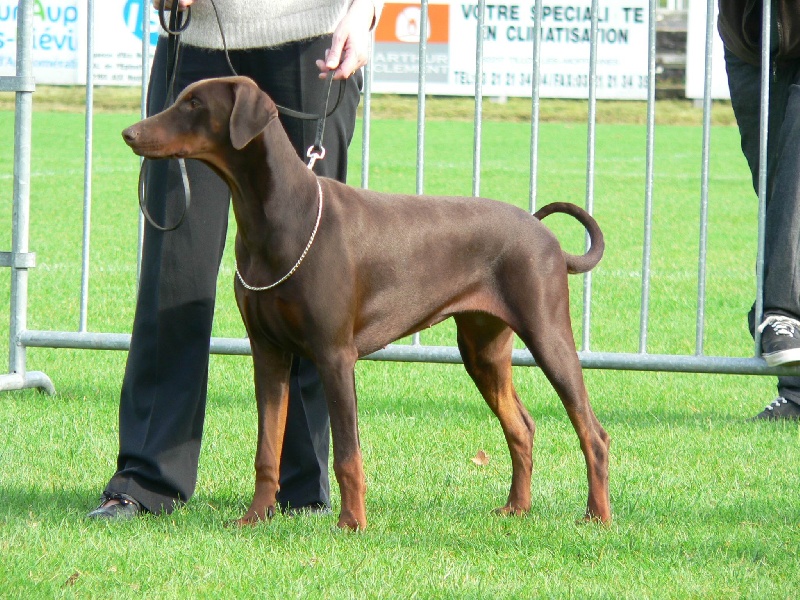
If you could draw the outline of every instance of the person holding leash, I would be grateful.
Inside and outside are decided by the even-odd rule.
[[[130,348],[120,395],[117,470],[103,491],[100,505],[87,516],[92,519],[126,519],[141,513],[169,513],[193,496],[196,485],[207,392],[210,341],[218,273],[226,237],[230,193],[223,181],[201,162],[189,160],[185,163],[192,205],[186,204],[183,177],[176,161],[156,161],[149,167],[145,193],[148,211],[162,224],[181,222],[172,232],[149,226],[145,230],[140,282]],[[367,63],[372,30],[378,20],[383,2],[372,0],[178,0],[179,11],[191,10],[182,33],[176,62],[167,37],[161,36],[154,55],[147,101],[148,114],[159,113],[185,86],[202,79],[236,74],[250,77],[281,106],[313,115],[325,111],[326,79],[329,73],[345,87],[326,123],[324,141],[325,157],[314,164],[315,174],[346,181],[348,147],[352,139],[363,78],[360,68]],[[329,511],[329,422],[326,401],[314,364],[296,356],[293,361],[284,449],[281,458],[279,503],[284,513]],[[281,115],[280,120],[299,155],[305,159],[307,149],[314,144],[317,122]],[[153,0],[154,7],[171,10],[173,0]],[[338,83],[332,84],[331,105],[336,101]]]
[[[752,333],[757,326],[761,333],[762,354],[769,366],[800,364],[800,4],[795,0],[771,0],[771,38],[769,42],[770,66],[767,165],[763,308],[765,316],[760,323],[755,323],[755,308],[751,309],[748,319]],[[725,59],[732,106],[740,132],[742,149],[749,166],[756,191],[759,185],[762,25],[763,0],[719,0],[718,29],[724,44]],[[753,418],[759,420],[800,419],[800,376],[780,376],[778,380],[778,398]]]

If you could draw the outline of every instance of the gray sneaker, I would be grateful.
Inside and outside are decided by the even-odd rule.
[[[774,366],[800,363],[800,321],[781,315],[768,315],[757,329],[762,333],[761,341],[762,355],[769,366]]]
[[[800,405],[792,401],[782,397],[778,397],[760,413],[750,420],[796,420],[800,419]]]
[[[331,509],[326,505],[322,503],[313,503],[309,505],[294,507],[286,507],[282,510],[283,514],[289,518],[303,516],[325,516],[331,514]]]

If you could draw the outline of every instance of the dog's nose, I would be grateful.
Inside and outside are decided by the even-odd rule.
[[[139,134],[139,130],[135,126],[131,126],[122,131],[122,136],[126,143],[130,144],[136,141]]]

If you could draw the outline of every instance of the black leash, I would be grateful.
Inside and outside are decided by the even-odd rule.
[[[178,11],[179,2],[174,0],[169,12],[169,21],[166,20],[166,0],[161,0],[158,10],[159,20],[162,27],[168,34],[168,53],[166,74],[167,82],[167,91],[163,110],[174,102],[174,86],[180,58],[180,34],[189,27],[191,19],[191,5],[184,11]],[[344,96],[346,81],[340,82],[338,96],[332,108],[328,109],[333,79],[333,71],[329,71],[327,75],[323,110],[317,114],[298,111],[276,104],[278,111],[283,115],[302,120],[318,120],[314,144],[308,148],[306,155],[309,159],[308,168],[312,170],[316,162],[324,158],[325,150],[322,144],[326,120],[338,107]],[[140,209],[148,222],[154,228],[163,232],[173,231],[183,223],[191,203],[191,192],[184,159],[178,159],[184,190],[184,210],[175,224],[170,226],[162,226],[156,223],[146,207],[146,182],[150,159],[144,158],[140,167],[138,191]],[[225,59],[231,72],[234,76],[238,75],[231,62],[223,29],[215,1],[210,0],[217,22],[222,42]]]
[[[327,75],[326,81],[325,100],[322,112],[317,117],[317,126],[314,144],[308,148],[306,155],[309,158],[308,167],[312,171],[317,160],[322,160],[325,156],[325,149],[322,145],[326,120],[326,117],[330,115],[338,106],[343,94],[345,84],[341,83],[339,87],[339,96],[336,103],[330,113],[326,113],[329,101],[333,80],[333,71],[329,71]],[[282,107],[278,107],[279,112]]]
[[[185,11],[178,11],[178,0],[173,1],[169,15],[169,24],[165,19],[165,10],[166,0],[161,0],[158,12],[161,25],[168,35],[168,55],[166,69],[167,92],[162,110],[166,109],[174,100],[174,87],[180,56],[180,35],[189,25],[191,18],[191,6]],[[177,159],[184,189],[184,208],[180,216],[174,225],[168,226],[159,225],[151,216],[146,206],[146,184],[150,163],[150,159],[144,158],[140,168],[138,188],[139,205],[143,215],[150,225],[157,230],[164,232],[174,231],[182,224],[189,210],[191,202],[191,191],[185,161],[181,158]]]

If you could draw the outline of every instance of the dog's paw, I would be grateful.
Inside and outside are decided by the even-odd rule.
[[[590,523],[596,523],[602,525],[611,525],[612,518],[610,514],[602,516],[596,515],[587,511],[583,518],[576,521],[578,525]]]
[[[270,505],[264,509],[249,509],[245,515],[239,519],[235,520],[233,523],[234,526],[250,526],[265,522],[270,522],[276,513],[276,509],[274,505]]]
[[[342,512],[337,523],[337,527],[344,530],[355,531],[363,531],[366,527],[366,518],[365,516],[360,519],[352,515],[346,515]]]
[[[499,516],[524,516],[529,512],[529,508],[525,508],[514,506],[508,505],[504,505],[506,506],[499,507],[493,510],[492,513]]]

